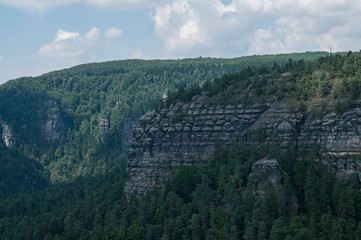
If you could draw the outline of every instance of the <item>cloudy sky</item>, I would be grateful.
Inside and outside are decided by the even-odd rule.
[[[343,51],[359,51],[361,47],[361,0],[0,0],[0,83],[22,76],[35,76],[43,73],[84,63],[133,58],[150,59],[159,59],[194,57],[234,57],[258,54],[267,54],[324,50]]]

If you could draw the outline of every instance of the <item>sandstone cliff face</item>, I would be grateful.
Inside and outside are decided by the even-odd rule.
[[[218,141],[225,146],[229,146],[232,142],[241,141],[247,144],[256,144],[262,141],[271,144],[276,144],[281,148],[288,146],[292,147],[296,150],[301,148],[308,149],[316,147],[324,150],[329,156],[329,160],[325,162],[339,177],[348,178],[355,173],[361,180],[361,161],[354,158],[352,154],[359,154],[361,150],[361,111],[360,104],[356,103],[354,109],[341,115],[331,113],[318,120],[311,121],[307,116],[300,113],[291,112],[286,104],[282,102],[271,102],[263,104],[256,104],[251,106],[235,105],[205,107],[203,96],[195,96],[190,104],[178,104],[156,111],[149,112],[141,118],[139,122],[134,126],[133,137],[128,152],[128,163],[127,170],[129,177],[124,190],[129,194],[140,195],[151,189],[156,185],[163,187],[167,175],[172,173],[181,165],[191,165],[200,157],[204,159],[213,153],[214,142]]]
[[[11,148],[15,146],[16,144],[16,140],[12,133],[11,128],[6,124],[2,124],[2,138],[5,144],[8,148]]]
[[[281,182],[281,168],[277,160],[273,159],[262,159],[252,164],[252,171],[250,175],[249,174],[250,183],[259,197],[264,197],[265,189],[271,184],[273,191],[278,192],[282,189]]]
[[[103,140],[105,135],[108,133],[109,129],[109,120],[105,118],[101,118],[99,122],[98,128],[99,130],[99,135],[97,139]]]
[[[129,147],[133,132],[133,128],[135,124],[136,122],[137,124],[137,120],[132,118],[126,118],[123,120],[123,124],[122,141],[122,150],[124,151]]]
[[[281,179],[281,168],[277,160],[273,159],[269,160],[270,159],[261,159],[253,164],[252,167],[252,172],[251,177],[258,174],[262,174],[262,179],[258,182],[275,184],[279,184]]]
[[[47,108],[46,115],[47,113],[47,119],[43,127],[43,131],[46,139],[49,141],[53,142],[59,139],[63,134],[65,129],[64,122],[61,117],[60,110],[56,101],[52,100],[50,100],[46,102]]]
[[[324,162],[339,178],[348,179],[354,174],[361,180],[361,161],[359,157],[361,152],[361,101],[356,101],[352,110],[340,115],[333,113],[327,115],[321,119],[310,122],[303,125],[298,138],[298,142],[302,144],[307,150],[315,147],[320,148],[327,154],[327,158]]]
[[[359,102],[356,102],[353,110],[340,115],[333,113],[327,115],[322,119],[313,121],[310,123],[303,126],[298,140],[303,143],[306,147],[310,148],[315,146],[323,148],[329,153],[344,155],[347,154],[359,154],[361,149],[361,107]]]
[[[242,141],[248,144],[264,141],[278,144],[284,148],[288,143],[294,144],[299,123],[302,121],[302,115],[291,113],[283,103],[272,103],[249,106],[239,105],[235,106],[229,105],[225,106],[205,107],[202,96],[198,96],[189,104],[180,104],[174,105],[169,108],[163,108],[158,112],[152,111],[143,116],[134,128],[133,137],[128,153],[128,166],[127,170],[130,178],[125,187],[126,192],[133,194],[143,194],[155,185],[164,186],[166,176],[172,172],[181,165],[192,165],[198,157],[205,158],[213,153],[215,141],[219,141],[223,145],[228,146],[236,141]]]

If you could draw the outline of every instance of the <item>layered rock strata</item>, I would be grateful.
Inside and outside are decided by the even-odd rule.
[[[322,118],[323,119],[315,120],[302,126],[302,130],[298,138],[301,143],[308,148],[311,148],[315,146],[322,148],[327,152],[331,154],[344,155],[360,154],[361,146],[361,109],[359,103],[355,103],[355,108],[341,115],[334,113],[329,114]]]
[[[340,115],[333,113],[326,115],[320,119],[312,120],[306,115],[292,112],[284,102],[277,102],[261,104],[257,104],[250,106],[237,105],[217,106],[206,107],[202,96],[197,96],[188,104],[178,104],[163,108],[158,111],[147,112],[133,128],[133,137],[128,152],[129,156],[127,170],[129,177],[124,190],[129,194],[142,195],[156,185],[162,188],[168,174],[172,174],[180,165],[191,165],[199,158],[203,159],[211,155],[216,141],[227,147],[234,142],[239,141],[249,144],[256,144],[263,142],[270,144],[275,144],[281,148],[289,146],[297,150],[310,150],[314,148],[322,149],[324,154],[328,156],[325,162],[336,175],[347,180],[354,174],[361,180],[361,161],[357,157],[361,151],[361,108],[359,102],[355,102],[355,106],[352,110]]]
[[[354,175],[361,181],[361,161],[360,157],[361,149],[361,103],[358,101],[354,103],[354,107],[352,110],[339,115],[331,113],[318,120],[310,121],[303,125],[298,137],[298,142],[306,149],[319,148],[327,158],[323,162],[340,178],[348,180]]]
[[[242,141],[248,144],[255,144],[262,142],[277,144],[282,147],[297,143],[296,138],[299,126],[303,120],[303,115],[290,112],[285,104],[279,103],[260,104],[249,106],[238,105],[234,106],[230,105],[225,106],[205,107],[202,96],[198,96],[189,104],[179,104],[173,105],[169,108],[163,108],[157,112],[153,111],[145,114],[134,127],[133,136],[128,153],[128,165],[127,170],[130,178],[126,184],[125,191],[131,194],[140,195],[151,189],[157,184],[161,189],[165,183],[166,176],[173,173],[179,165],[192,165],[199,157],[203,159],[212,155],[216,141],[225,146],[230,146],[233,142]]]

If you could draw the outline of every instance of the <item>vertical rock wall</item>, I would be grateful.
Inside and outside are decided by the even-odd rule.
[[[137,121],[136,119],[130,118],[124,118],[123,123],[122,141],[122,149],[124,153],[128,147],[129,147],[133,132],[133,128]]]
[[[200,96],[189,104],[181,104],[173,105],[169,108],[163,108],[158,112],[152,111],[143,116],[134,127],[133,138],[128,153],[128,163],[127,170],[129,177],[124,190],[131,194],[140,195],[151,189],[157,184],[161,189],[165,185],[166,176],[173,173],[179,165],[191,165],[199,158],[204,159],[212,154],[216,141],[225,146],[230,146],[233,142],[242,141],[248,144],[257,144],[259,141],[278,144],[283,147],[295,142],[297,127],[302,117],[290,112],[284,104],[279,103],[248,106],[239,105],[235,106],[230,105],[224,106],[205,107]]]
[[[12,133],[11,128],[6,124],[2,124],[2,138],[5,144],[8,148],[11,148],[15,146],[16,144],[16,140]]]
[[[320,119],[313,120],[306,114],[292,112],[285,102],[277,102],[248,106],[238,105],[216,106],[206,107],[200,95],[188,104],[179,104],[173,105],[168,108],[164,107],[157,112],[153,111],[145,114],[134,127],[132,140],[128,152],[128,163],[127,170],[129,177],[124,190],[129,194],[142,195],[156,185],[162,188],[168,175],[173,173],[180,165],[191,165],[199,158],[204,159],[212,154],[215,142],[219,141],[223,146],[228,146],[234,142],[240,141],[249,144],[257,144],[262,143],[278,145],[281,149],[289,146],[297,150],[307,151],[314,148],[321,149],[325,157],[325,164],[339,177],[347,179],[354,174],[361,179],[361,161],[359,157],[361,150],[361,104],[357,102],[352,110],[340,115],[333,113],[324,116]]]
[[[47,119],[43,127],[43,131],[46,139],[51,142],[53,142],[59,139],[60,139],[64,132],[65,128],[64,122],[62,118],[61,117],[60,110],[56,101],[52,100],[50,100],[46,102],[47,108],[46,115],[47,113]]]
[[[104,140],[103,139],[105,135],[106,135],[109,130],[110,125],[109,124],[109,120],[105,118],[101,118],[99,122],[99,127],[98,125],[99,131],[99,135],[98,139]]]

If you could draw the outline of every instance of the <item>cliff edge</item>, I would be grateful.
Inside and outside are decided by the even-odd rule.
[[[361,181],[361,161],[358,157],[361,151],[361,102],[348,99],[349,107],[341,112],[335,113],[334,107],[336,103],[335,98],[319,98],[306,105],[296,107],[291,97],[276,98],[275,95],[269,95],[266,100],[257,96],[256,79],[251,77],[247,84],[233,83],[222,94],[231,100],[223,104],[219,101],[219,97],[210,96],[206,91],[196,95],[188,102],[176,101],[169,105],[164,102],[161,107],[144,115],[134,127],[133,136],[128,152],[128,160],[127,171],[129,178],[125,186],[126,193],[133,195],[143,195],[156,185],[162,189],[165,184],[167,176],[173,173],[180,165],[190,165],[201,159],[205,159],[213,153],[215,143],[218,142],[227,148],[234,142],[242,142],[246,144],[264,144],[278,146],[281,150],[290,147],[296,152],[317,149],[323,153],[322,161],[339,177],[347,179],[356,174]],[[263,77],[264,88],[283,86],[293,86],[296,79],[289,73],[283,73],[275,77],[267,76]],[[252,101],[242,101],[246,97]]]

